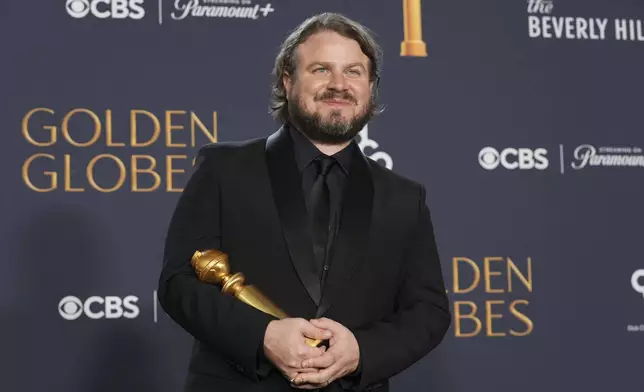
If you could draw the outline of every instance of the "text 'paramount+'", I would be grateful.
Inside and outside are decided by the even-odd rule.
[[[250,19],[256,20],[261,17],[266,17],[275,10],[270,3],[262,4],[254,4],[249,0],[175,0],[173,4],[174,10],[170,15],[173,20],[181,20],[185,19],[189,16],[194,17],[219,18]]]
[[[573,155],[574,160],[571,164],[572,169],[580,170],[589,167],[617,167],[644,168],[644,154],[642,148],[629,146],[623,147],[614,147],[604,146],[598,147],[588,144],[584,144],[579,146],[574,150]]]

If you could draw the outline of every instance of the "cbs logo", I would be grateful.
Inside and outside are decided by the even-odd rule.
[[[368,125],[365,125],[359,133],[360,137],[360,141],[358,145],[361,151],[366,155],[365,150],[366,148],[370,148],[374,150],[378,148],[379,144],[374,140],[369,138],[368,131]],[[368,157],[377,162],[382,160],[382,164],[387,168],[391,170],[393,167],[393,161],[390,155],[383,151],[378,151],[368,156]]]
[[[142,7],[144,0],[67,0],[66,5],[66,9],[69,15],[75,18],[83,18],[91,12],[93,16],[102,19],[112,18],[117,19],[123,19],[127,18],[136,19],[142,19],[146,13],[143,7]]]
[[[639,269],[641,270],[637,270],[632,274],[631,279],[631,284],[633,289],[644,296],[644,269]],[[640,278],[642,281],[642,283],[640,283]]]
[[[101,297],[97,296],[92,296],[83,301],[74,296],[66,296],[59,302],[58,307],[59,312],[62,317],[67,320],[76,320],[83,314],[92,319],[115,319],[123,317],[130,319],[136,318],[141,312],[136,304],[138,297],[131,295],[121,299],[120,297],[112,296]]]
[[[498,151],[491,147],[485,147],[479,153],[479,163],[485,170],[494,170],[500,165],[506,169],[511,170],[519,169],[524,170],[534,169],[541,170],[545,170],[549,164],[547,157],[547,150],[543,148],[532,149],[526,148],[508,148]]]

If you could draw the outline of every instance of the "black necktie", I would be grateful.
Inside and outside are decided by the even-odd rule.
[[[317,174],[312,187],[310,195],[311,217],[314,250],[316,261],[315,269],[321,279],[323,278],[330,221],[330,194],[327,182],[327,175],[335,162],[334,158],[326,156],[315,158],[314,163],[317,169]]]

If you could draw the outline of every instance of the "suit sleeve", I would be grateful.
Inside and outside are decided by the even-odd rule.
[[[258,381],[257,366],[266,328],[273,317],[263,313],[227,294],[221,293],[220,287],[199,281],[190,263],[191,257],[195,250],[218,249],[220,245],[220,206],[218,177],[216,171],[218,165],[214,162],[216,150],[203,148],[198,153],[193,172],[177,203],[169,225],[165,244],[163,265],[158,284],[158,299],[165,312],[178,324],[195,338],[220,353],[236,366],[240,371],[252,380]]]
[[[437,347],[444,337],[451,323],[451,316],[432,224],[429,210],[425,201],[425,188],[420,185],[417,220],[409,238],[409,242],[404,255],[403,278],[397,294],[396,309],[392,314],[379,321],[353,331],[360,348],[361,366],[361,373],[355,389],[360,390],[389,378],[406,369]]]

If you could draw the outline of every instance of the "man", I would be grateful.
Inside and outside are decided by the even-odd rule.
[[[195,338],[185,391],[285,391],[303,389],[388,391],[388,379],[422,358],[441,342],[451,322],[451,318],[424,187],[389,170],[363,156],[353,138],[377,111],[376,103],[380,66],[380,49],[366,28],[338,14],[325,13],[306,20],[285,40],[275,64],[271,109],[283,126],[270,137],[241,142],[215,143],[200,149],[193,174],[183,192],[170,223],[158,291],[160,303],[169,316]],[[280,321],[223,292],[216,286],[199,281],[189,261],[195,250],[219,249],[228,255],[232,272],[243,272],[247,283],[255,286],[290,316]],[[320,347],[308,347],[304,338],[325,340]]]

